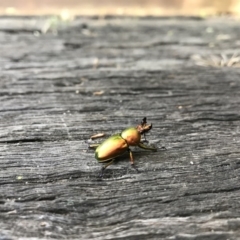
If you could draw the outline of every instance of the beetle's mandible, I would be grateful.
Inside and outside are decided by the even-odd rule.
[[[146,142],[145,132],[146,134],[152,128],[152,124],[147,124],[147,120],[145,116],[142,121],[139,125],[135,127],[131,127],[124,130],[120,133],[113,135],[104,141],[100,144],[91,145],[90,147],[96,148],[95,153],[95,158],[101,163],[106,163],[102,168],[101,172],[100,173],[100,177],[102,177],[105,169],[114,162],[115,158],[121,155],[127,151],[129,152],[131,165],[134,168],[138,171],[134,164],[134,161],[132,152],[129,147],[132,146],[137,146],[146,150],[155,151],[157,151],[157,148],[143,144],[143,141],[141,141],[141,135],[145,135],[144,136]]]

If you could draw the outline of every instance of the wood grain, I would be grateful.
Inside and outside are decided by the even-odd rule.
[[[231,67],[214,65],[211,59],[216,56],[220,59],[224,54],[229,60],[239,47],[240,34],[238,21],[226,18],[206,19],[178,18],[77,18],[69,24],[60,24],[57,28],[49,27],[44,34],[49,18],[21,18],[0,18],[0,100],[0,157],[1,161],[0,178],[0,239],[27,239],[33,237],[37,239],[179,239],[199,240],[206,239],[236,239],[240,237],[240,187],[239,178],[240,156],[239,144],[240,98],[239,68],[237,64]],[[124,155],[108,168],[102,180],[97,178],[101,165],[95,160],[93,151],[88,150],[88,141],[92,135],[103,132],[107,137],[128,127],[137,125],[145,115],[154,127],[147,136],[149,143],[159,147],[159,152],[149,152],[133,147],[135,162],[140,171],[139,175],[130,167],[128,154]],[[11,23],[7,29],[6,21]]]

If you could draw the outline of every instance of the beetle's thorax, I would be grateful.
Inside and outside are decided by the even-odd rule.
[[[121,134],[121,136],[126,142],[129,146],[134,146],[138,145],[141,139],[141,135],[137,129],[133,127],[129,128],[128,128],[124,130]]]

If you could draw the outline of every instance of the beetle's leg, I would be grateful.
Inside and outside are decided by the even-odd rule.
[[[144,144],[140,142],[138,145],[141,149],[142,148],[146,150],[157,151],[157,148],[150,146],[144,145]]]
[[[91,144],[87,147],[95,149],[101,144]]]
[[[147,142],[148,144],[148,140],[146,139],[146,135],[147,134],[143,133],[144,138],[145,139],[140,142]]]
[[[115,159],[111,159],[113,160],[110,160],[107,164],[103,166],[100,173],[99,172],[99,177],[102,178],[103,176],[104,171],[107,167],[113,163]]]
[[[97,134],[96,134],[90,137],[91,140],[103,137],[104,136],[106,135],[103,133],[99,133]]]
[[[88,147],[87,152],[91,149],[95,149],[101,144],[89,144]]]
[[[129,149],[128,149],[130,157],[131,166],[138,172],[139,172],[137,168],[134,164],[134,161],[132,151]]]

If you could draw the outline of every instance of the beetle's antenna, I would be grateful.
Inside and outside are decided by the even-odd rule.
[[[143,126],[147,124],[147,119],[148,118],[144,117],[141,123],[142,127]]]

